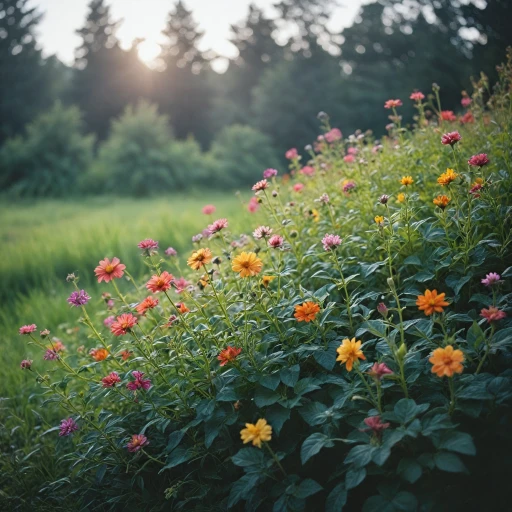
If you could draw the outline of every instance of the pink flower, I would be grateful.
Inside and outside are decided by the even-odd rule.
[[[353,190],[356,186],[355,182],[351,180],[344,183],[342,188],[343,192],[347,193],[351,190]]]
[[[155,254],[157,254],[156,253],[158,249],[158,242],[154,240],[150,239],[146,239],[139,242],[138,247],[143,250],[143,252],[149,256]]]
[[[192,283],[188,281],[183,277],[174,280],[173,285],[174,286],[177,293],[181,293],[187,289]]]
[[[347,163],[353,163],[355,160],[355,156],[351,154],[347,154],[349,155],[345,155],[343,160]]]
[[[385,318],[386,318],[388,314],[388,309],[387,307],[383,302],[379,303],[377,307],[377,311]]]
[[[315,171],[315,170],[313,167],[309,166],[304,166],[299,172],[304,175],[310,176],[314,175]]]
[[[386,101],[383,108],[390,109],[396,108],[402,106],[402,101],[399,99],[390,99]]]
[[[212,214],[216,211],[216,207],[214,205],[208,204],[202,208],[202,213],[206,215],[210,215]]]
[[[298,152],[296,148],[292,148],[285,152],[285,158],[289,160],[292,160],[298,157]]]
[[[379,381],[386,375],[390,375],[393,374],[393,371],[389,369],[389,367],[384,363],[374,363],[374,364],[369,372],[367,373],[375,379]]]
[[[254,186],[253,184],[252,190],[257,192],[258,191],[265,190],[269,185],[267,180],[265,179],[258,181]]]
[[[30,371],[33,361],[31,360],[22,360],[20,364],[20,368],[24,370],[25,369],[29,369]]]
[[[168,256],[177,256],[178,253],[177,252],[173,247],[169,247],[165,250],[165,254]]]
[[[145,373],[138,371],[133,371],[132,374],[135,379],[134,381],[128,382],[127,387],[129,390],[134,391],[141,389],[148,390],[151,386],[151,381],[148,379],[143,379]]]
[[[263,174],[263,178],[266,179],[270,179],[273,177],[277,176],[278,172],[276,169],[269,168],[269,169],[264,170]]]
[[[102,384],[104,388],[109,388],[114,387],[117,383],[121,382],[121,380],[117,372],[114,371],[105,377],[101,379]]]
[[[489,158],[488,160],[487,154],[483,153],[481,154],[474,155],[468,160],[468,164],[471,166],[475,166],[482,167],[488,164],[489,162]]]
[[[422,101],[425,97],[425,95],[421,92],[418,91],[416,92],[411,93],[410,98],[411,100],[416,101]]]
[[[47,329],[43,329],[45,330],[40,331],[40,335],[43,339],[47,337],[50,333],[51,332]]]
[[[468,97],[463,97],[461,100],[461,105],[465,108],[470,107],[468,106],[472,103],[472,99]]]
[[[117,317],[116,321],[113,322],[110,327],[112,333],[116,336],[120,336],[126,334],[136,324],[138,320],[133,314],[129,313],[125,313]]]
[[[146,288],[153,292],[153,293],[164,292],[170,288],[171,284],[174,279],[173,275],[166,271],[163,271],[160,275],[155,274],[151,278],[146,284]]]
[[[268,245],[273,248],[277,249],[282,247],[284,243],[284,239],[282,236],[278,235],[273,235],[268,241]]]
[[[481,195],[477,192],[483,188],[483,185],[479,183],[475,183],[472,187],[469,192],[471,194],[476,198],[479,198],[480,196]]]
[[[323,247],[325,251],[331,251],[336,249],[342,242],[342,240],[339,235],[330,234],[326,234],[323,238],[322,241]]]
[[[449,110],[445,111],[441,111],[439,115],[442,120],[452,122],[457,120],[457,119],[453,111]]]
[[[293,186],[293,190],[296,192],[301,192],[303,190],[304,186],[305,185],[301,183],[297,183]]]
[[[317,201],[322,202],[320,203],[328,204],[329,202],[329,197],[327,193],[323,193]]]
[[[383,146],[380,144],[373,146],[372,151],[373,154],[377,154],[379,151],[383,149]]]
[[[490,272],[492,273],[487,274],[485,278],[481,280],[481,283],[488,287],[492,286],[496,284],[502,283],[501,277],[499,274]]]
[[[112,310],[115,304],[114,300],[110,299],[107,302],[107,309],[111,310],[111,308]]]
[[[127,444],[126,446],[129,452],[133,453],[137,452],[147,445],[149,445],[149,442],[146,436],[142,434],[134,434],[131,439]]]
[[[257,197],[252,197],[249,201],[248,206],[248,210],[250,213],[254,213],[259,209],[260,205]]]
[[[375,435],[379,436],[383,430],[388,429],[391,423],[382,423],[380,417],[381,416],[373,416],[365,419],[364,422],[369,428],[365,429],[362,429],[363,432],[372,431]]]
[[[325,140],[330,143],[334,142],[341,139],[342,137],[342,132],[337,128],[332,128],[331,130],[324,135]]]
[[[443,145],[450,145],[452,146],[462,139],[462,137],[458,131],[456,131],[452,132],[446,133],[442,135],[441,141]]]
[[[491,306],[487,309],[482,309],[481,312],[480,316],[487,319],[488,322],[490,323],[494,321],[498,321],[506,317],[507,316],[505,312],[493,306]]]
[[[94,270],[99,284],[102,280],[106,283],[114,279],[120,278],[124,275],[124,271],[126,267],[124,264],[120,263],[120,260],[116,257],[114,257],[111,262],[108,258],[100,261],[98,266]]]
[[[359,153],[359,149],[355,147],[350,147],[347,149],[347,153],[351,155],[357,155]]]
[[[467,111],[460,119],[461,123],[464,124],[470,124],[475,122],[475,119],[473,115],[470,111]]]
[[[214,234],[221,231],[223,229],[228,227],[228,221],[226,218],[222,218],[215,221],[210,225],[208,227],[210,234]]]
[[[47,349],[43,357],[44,360],[55,360],[59,357],[57,352],[56,351],[51,349]]]
[[[37,328],[36,324],[31,324],[29,325],[25,325],[20,327],[19,330],[19,334],[24,335],[30,334],[30,333],[34,332]]]
[[[76,291],[72,292],[70,296],[68,297],[67,302],[71,305],[78,307],[86,305],[91,298],[84,289],[79,291]]]
[[[72,418],[67,418],[69,419],[64,419],[62,420],[59,428],[60,428],[59,436],[68,436],[70,435],[79,429],[79,428],[74,419]]]
[[[253,233],[253,237],[258,240],[264,238],[266,238],[270,236],[273,230],[270,227],[262,225],[255,229]]]

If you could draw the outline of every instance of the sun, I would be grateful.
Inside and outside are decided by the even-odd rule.
[[[141,61],[148,65],[152,64],[159,55],[161,51],[161,46],[155,41],[146,40],[139,44],[137,48],[138,52],[138,56]]]

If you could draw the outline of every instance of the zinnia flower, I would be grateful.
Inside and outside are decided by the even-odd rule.
[[[226,218],[222,218],[215,221],[210,225],[208,227],[209,232],[213,235],[214,234],[221,231],[223,229],[228,227],[228,221]]]
[[[451,168],[447,168],[446,172],[442,173],[438,179],[437,180],[438,183],[442,186],[446,186],[448,185],[455,180],[456,180],[459,175],[452,169]]]
[[[264,190],[269,187],[268,181],[265,179],[258,181],[257,183],[253,185],[252,190],[256,192]]]
[[[153,275],[146,285],[147,289],[154,293],[163,292],[171,288],[171,284],[174,279],[173,275],[166,271],[164,271],[159,275]]]
[[[202,213],[206,215],[210,215],[214,213],[216,211],[216,207],[215,206],[211,204],[206,204],[202,209]]]
[[[399,99],[390,99],[386,101],[383,108],[390,109],[396,108],[402,106],[402,101]]]
[[[265,419],[259,419],[255,424],[245,423],[246,428],[241,430],[240,435],[243,442],[245,444],[252,442],[253,446],[261,448],[261,443],[270,441],[272,437],[272,428]]]
[[[44,339],[45,338],[48,336],[49,336],[50,332],[48,329],[43,329],[45,330],[40,331],[40,337]]]
[[[99,362],[105,360],[108,356],[109,355],[108,351],[104,348],[98,348],[90,350],[90,354],[95,361]]]
[[[24,335],[30,334],[30,333],[34,332],[37,328],[36,324],[31,324],[29,325],[25,325],[20,327],[19,330],[19,334]]]
[[[320,307],[317,303],[310,301],[305,302],[295,306],[295,310],[294,317],[300,322],[304,321],[304,322],[308,323],[315,320],[316,316],[320,311]]]
[[[342,240],[339,235],[330,234],[326,234],[323,238],[322,241],[323,247],[325,251],[331,251],[336,249],[342,242]]]
[[[362,343],[359,339],[357,342],[355,337],[351,339],[351,340],[347,338],[343,340],[341,345],[337,349],[338,356],[336,360],[341,362],[341,364],[345,364],[348,372],[352,371],[354,362],[358,361],[358,359],[364,360],[366,359],[361,349],[360,348]]]
[[[229,346],[228,347],[220,352],[220,353],[217,357],[218,360],[221,361],[220,366],[224,366],[229,362],[233,360],[241,353],[242,350],[243,349]]]
[[[80,428],[78,426],[74,419],[70,417],[70,418],[62,420],[60,426],[59,436],[69,436]]]
[[[462,137],[458,131],[456,131],[452,132],[446,133],[442,135],[441,141],[443,145],[450,145],[452,146],[461,140]]]
[[[116,336],[120,336],[126,334],[138,321],[136,317],[130,313],[126,313],[117,317],[116,321],[113,322],[110,327],[112,333]]]
[[[292,160],[298,157],[298,152],[296,148],[292,148],[288,150],[287,150],[285,154],[285,158],[289,160]]]
[[[151,296],[146,297],[141,303],[138,304],[136,308],[137,312],[141,315],[143,315],[149,310],[154,308],[158,305],[159,301]]]
[[[109,388],[114,387],[117,383],[121,382],[121,380],[117,372],[114,371],[105,377],[101,379],[102,384],[104,388]]]
[[[485,278],[481,280],[481,283],[488,287],[492,286],[496,284],[502,283],[501,276],[496,273],[492,272],[488,274],[487,274]]]
[[[304,175],[309,176],[313,176],[315,172],[315,170],[313,167],[309,166],[304,166],[299,172]]]
[[[337,128],[332,128],[329,132],[325,133],[324,138],[327,142],[331,143],[341,139],[342,137],[342,131]]]
[[[134,434],[129,441],[126,446],[129,452],[133,453],[137,452],[147,445],[149,445],[149,442],[146,436],[142,434]]]
[[[446,208],[450,201],[450,197],[449,199],[446,195],[439,195],[437,198],[433,199],[433,203],[438,207],[443,210]]]
[[[471,166],[475,166],[482,167],[488,164],[490,160],[488,159],[487,154],[483,153],[481,154],[474,155],[468,160],[468,164]]]
[[[43,357],[44,360],[55,360],[59,358],[58,354],[55,350],[51,349],[47,349]]]
[[[260,273],[262,269],[263,265],[262,260],[258,258],[254,252],[243,252],[233,260],[232,265],[232,271],[239,273],[240,277],[245,278],[245,277],[254,276]]]
[[[143,250],[143,252],[149,256],[150,256],[157,253],[158,247],[158,242],[152,239],[146,239],[139,242],[138,247]]]
[[[190,312],[190,309],[182,302],[178,302],[180,303],[176,303],[176,307],[178,311],[182,314],[189,312]]]
[[[276,279],[276,276],[263,276],[261,282],[262,285],[266,288],[268,288],[269,284],[275,279]]]
[[[181,293],[187,289],[192,283],[184,278],[185,277],[182,277],[178,278],[173,281],[173,285],[177,293]]]
[[[31,360],[22,360],[20,364],[20,368],[24,370],[25,369],[29,369],[30,371],[33,361]]]
[[[378,415],[376,416],[372,416],[365,419],[364,422],[369,428],[361,429],[362,432],[372,431],[376,436],[380,436],[383,430],[389,428],[390,424],[389,422],[383,423],[382,424],[381,419]]]
[[[71,305],[78,307],[86,305],[91,298],[85,291],[86,290],[79,290],[81,291],[76,291],[72,292],[70,296],[68,297],[67,302]]]
[[[425,95],[421,92],[418,91],[416,92],[411,93],[410,98],[411,100],[416,101],[422,101],[425,97]]]
[[[270,236],[273,230],[270,227],[266,226],[260,226],[254,230],[253,235],[254,238],[260,240],[258,239],[266,238]]]
[[[460,122],[463,124],[467,124],[474,123],[475,121],[475,119],[472,113],[473,112],[468,111],[460,118]]]
[[[278,235],[272,235],[268,241],[268,245],[273,248],[277,249],[282,247],[284,243],[284,239],[282,236]]]
[[[177,252],[173,247],[169,247],[165,250],[165,254],[168,256],[177,256]]]
[[[481,312],[480,316],[486,319],[490,323],[494,321],[498,321],[506,317],[507,316],[505,312],[493,306],[491,306],[487,309],[482,309]]]
[[[385,363],[374,363],[374,364],[371,369],[367,372],[371,377],[379,381],[386,375],[390,375],[394,373],[393,372]]]
[[[400,183],[405,186],[407,186],[411,185],[414,181],[412,177],[410,176],[405,176],[401,178]]]
[[[439,116],[443,121],[447,121],[452,122],[457,120],[457,119],[453,111],[449,110],[445,111],[441,111]]]
[[[276,169],[269,168],[269,169],[264,170],[263,174],[263,178],[266,179],[270,179],[273,177],[277,176],[278,172]]]
[[[451,377],[456,373],[462,373],[463,369],[464,353],[460,350],[454,350],[453,346],[449,345],[443,348],[438,348],[433,351],[432,355],[429,359],[429,361],[433,366],[431,371],[436,374],[440,378],[444,376]]]
[[[250,213],[254,213],[258,210],[260,206],[259,201],[257,197],[252,197],[249,201],[247,208]]]
[[[143,379],[145,373],[138,371],[132,371],[132,375],[135,379],[135,380],[127,383],[127,388],[132,391],[136,391],[139,389],[148,390],[151,386],[151,381],[148,379]]]
[[[108,258],[100,261],[98,266],[94,269],[99,284],[102,280],[106,283],[114,279],[121,278],[124,274],[125,265],[121,263],[117,257],[114,257],[111,262]]]
[[[123,350],[120,354],[124,362],[125,361],[127,360],[132,356],[133,352],[128,350]]]
[[[213,256],[211,250],[207,248],[201,248],[195,252],[188,258],[187,263],[193,270],[198,270],[205,265],[211,262]]]
[[[424,311],[425,315],[428,316],[432,315],[434,312],[441,313],[443,312],[443,308],[449,305],[449,303],[443,299],[445,299],[445,293],[438,294],[436,290],[431,291],[427,289],[424,295],[418,296],[416,303],[420,311]]]
[[[300,183],[296,183],[293,187],[293,190],[296,192],[301,192],[304,188],[304,184]]]

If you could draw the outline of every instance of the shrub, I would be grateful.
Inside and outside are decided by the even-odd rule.
[[[75,107],[66,107],[57,102],[51,110],[39,116],[27,126],[25,135],[7,140],[0,152],[0,184],[12,194],[26,196],[58,196],[67,195],[75,191],[78,178],[89,169],[92,161],[94,137],[84,135],[84,125],[80,111]]]
[[[42,350],[40,360],[21,364],[35,374],[49,400],[60,404],[65,413],[59,429],[75,471],[69,476],[83,481],[75,490],[89,508],[160,510],[328,510],[399,511],[488,509],[505,510],[509,504],[510,434],[512,395],[511,247],[511,203],[509,90],[512,83],[512,60],[502,70],[502,79],[489,103],[482,99],[482,83],[476,84],[471,106],[473,123],[438,119],[427,124],[423,114],[426,106],[440,114],[439,103],[417,100],[420,128],[414,134],[400,129],[400,100],[389,101],[395,124],[381,146],[368,136],[344,138],[324,121],[324,133],[305,170],[297,152],[288,152],[293,182],[270,175],[252,186],[268,216],[251,238],[232,236],[226,218],[212,222],[186,263],[192,269],[183,278],[169,274],[175,260],[157,257],[158,243],[147,238],[138,245],[149,271],[145,285],[133,282],[123,263],[109,254],[94,271],[113,298],[106,294],[104,316],[88,316],[88,292],[80,290],[76,276],[67,278],[75,288],[67,300],[89,332],[77,332],[66,348],[37,334],[36,325],[24,325],[19,332]]]

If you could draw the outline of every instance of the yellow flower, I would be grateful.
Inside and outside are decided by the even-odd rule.
[[[346,364],[347,371],[352,371],[353,365],[358,359],[364,360],[366,359],[363,353],[360,349],[362,343],[359,339],[356,343],[356,339],[355,337],[350,340],[347,338],[343,340],[341,345],[337,348],[338,357],[335,361],[339,361],[343,364]]]
[[[459,176],[453,169],[447,168],[446,172],[441,174],[440,176],[437,180],[438,183],[443,186],[447,186]]]
[[[454,350],[452,345],[448,345],[443,348],[438,348],[433,351],[432,355],[429,359],[429,361],[433,366],[431,371],[439,377],[447,376],[448,377],[452,377],[456,373],[462,373],[463,369],[464,355],[462,351],[458,349]]]
[[[270,441],[272,437],[272,427],[268,425],[266,419],[260,419],[254,424],[246,423],[246,428],[241,430],[240,435],[243,442],[245,444],[252,442],[253,446],[258,446],[256,447],[261,448],[261,443]]]
[[[377,215],[376,217],[375,215],[374,221],[379,225],[380,225],[384,223],[384,217],[382,216]]]
[[[243,252],[233,260],[232,265],[232,270],[238,273],[242,278],[256,275],[260,273],[263,265],[261,260],[257,256],[254,252]]]
[[[262,285],[266,288],[268,287],[272,280],[276,279],[276,276],[263,276],[261,282]]]
[[[211,262],[212,258],[212,254],[209,248],[202,248],[197,251],[193,252],[193,254],[188,258],[187,263],[191,268],[195,270],[199,270],[202,266]]]
[[[472,187],[479,185],[483,185],[484,184],[484,180],[482,178],[478,177],[479,178],[476,178],[474,183],[472,183]]]
[[[437,198],[433,199],[433,203],[441,209],[444,210],[450,202],[450,198],[449,198],[445,195],[439,195]]]
[[[412,177],[410,176],[405,176],[401,178],[400,183],[405,186],[411,185],[414,181]]]
[[[320,218],[320,214],[319,214],[318,210],[314,209],[312,209],[310,213],[313,218],[314,222],[319,222]]]
[[[401,203],[405,202],[405,200],[406,198],[404,193],[399,193],[397,196],[397,202]]]

